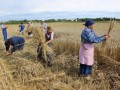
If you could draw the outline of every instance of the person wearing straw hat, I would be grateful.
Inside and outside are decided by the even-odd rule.
[[[46,41],[46,43],[50,46],[53,40],[54,36],[53,28],[49,26],[47,27],[47,31],[45,35]]]
[[[20,30],[19,29],[19,33],[23,33],[21,34],[24,35],[24,29],[25,27],[22,22],[19,26]]]
[[[23,50],[25,41],[24,38],[23,38],[19,36],[12,36],[12,37],[6,40],[5,43],[6,51],[6,55],[12,54],[17,50]],[[9,51],[10,46],[12,46],[11,50]]]
[[[90,79],[90,75],[92,74],[92,67],[94,63],[94,43],[98,43],[102,42],[110,37],[108,36],[110,35],[104,35],[99,37],[97,36],[96,35],[93,29],[94,29],[94,21],[90,19],[88,19],[87,21],[86,19],[85,25],[84,23],[85,27],[86,28],[82,31],[81,38],[81,44],[79,52],[79,60],[80,66],[79,71],[79,75],[85,76],[87,79]]]
[[[5,25],[5,21],[4,23],[3,21],[1,27],[4,40],[5,42],[7,39],[7,28],[9,28]]]
[[[42,42],[40,42],[38,46],[37,53],[37,57],[38,57],[42,62],[44,66],[47,62],[47,66],[51,67],[52,66],[52,62],[51,64],[53,53],[47,53],[47,60],[48,61],[44,60],[42,50],[43,52],[43,49],[41,45]],[[45,42],[50,48],[52,46],[52,42],[54,37],[54,33],[52,28],[49,26],[47,28],[47,33],[45,35],[46,42]],[[42,59],[43,60],[41,60],[41,59]]]

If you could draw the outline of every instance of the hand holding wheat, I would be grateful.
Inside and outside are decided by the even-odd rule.
[[[111,36],[108,34],[106,35],[104,35],[105,40],[106,40]]]

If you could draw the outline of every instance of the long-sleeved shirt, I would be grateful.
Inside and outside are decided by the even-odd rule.
[[[47,27],[48,27],[46,23],[42,23],[41,25],[40,23],[40,27],[43,29],[44,33],[47,33]]]
[[[24,25],[19,25],[20,29],[20,31],[23,31],[25,27]]]
[[[81,37],[81,39],[82,43],[86,44],[99,43],[105,40],[106,39],[102,36],[98,37],[93,30],[90,29],[86,27],[82,32]]]
[[[13,48],[12,47],[12,52],[16,51],[17,48],[22,48],[24,46],[24,42],[25,42],[24,38],[18,36],[14,36],[10,38],[12,40],[12,44]]]
[[[7,29],[5,25],[2,24],[1,27],[2,30],[6,30]]]

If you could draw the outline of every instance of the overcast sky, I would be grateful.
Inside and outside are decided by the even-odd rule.
[[[114,12],[120,12],[120,0],[0,0],[0,16],[9,15],[14,15],[25,14],[32,13],[49,12],[74,12],[93,11],[97,11]]]

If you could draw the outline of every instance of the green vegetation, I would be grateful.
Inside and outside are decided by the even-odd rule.
[[[74,19],[49,19],[44,21],[48,23],[51,22],[83,22],[87,21],[85,20],[90,18],[88,18],[78,18]],[[31,21],[32,22],[37,22],[37,23],[41,21],[42,20],[30,20],[24,19],[26,20],[12,20],[5,22],[8,24],[14,24],[27,23]],[[103,22],[110,21],[110,19],[109,17],[105,17],[101,18],[92,18],[93,20],[99,22]],[[112,19],[117,20],[115,21],[120,22],[120,19],[116,18],[110,18]],[[0,21],[0,23],[1,23],[1,22]]]

